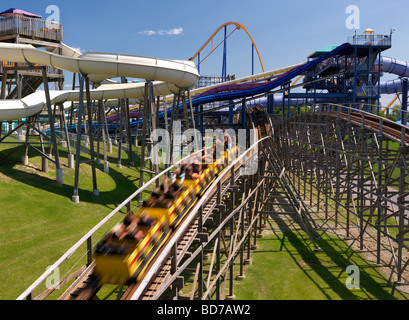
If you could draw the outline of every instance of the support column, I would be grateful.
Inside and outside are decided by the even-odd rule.
[[[199,259],[199,265],[198,284],[198,298],[201,300],[203,296],[203,283],[204,279],[203,274],[203,265],[204,265],[203,261],[204,257],[203,249],[203,242],[199,245],[202,246],[202,248],[200,251],[198,259]],[[199,210],[198,232],[199,234],[203,234],[203,208],[202,206]]]
[[[408,78],[402,78],[402,108],[401,106],[402,113],[401,117],[403,126],[404,125],[407,125],[407,114],[408,96]]]
[[[245,241],[244,241],[240,248],[240,258],[239,260],[240,268],[239,274],[235,277],[239,280],[243,280],[245,279],[244,270],[244,253]],[[240,237],[242,240],[244,236],[245,218],[245,209],[246,205],[244,205],[240,211],[240,219],[241,223],[240,228]],[[246,185],[245,177],[241,178],[241,194],[242,202],[246,195]],[[243,165],[242,166],[244,170],[245,166],[244,162],[243,161]]]
[[[60,165],[59,155],[57,145],[55,131],[54,122],[54,118],[53,113],[51,107],[51,102],[49,90],[47,74],[46,69],[44,66],[42,69],[42,73],[44,89],[46,98],[46,102],[48,114],[48,116],[50,124],[50,129],[51,137],[53,148],[55,160],[56,170],[56,175],[57,185],[62,186],[63,184],[63,170]]]
[[[233,284],[234,276],[234,259],[230,262],[229,271],[229,293],[226,297],[226,300],[235,300],[236,298],[236,294],[235,296],[233,290],[234,282]],[[233,212],[235,203],[236,203],[236,189],[234,185],[235,179],[235,172],[234,168],[232,168],[231,173],[231,177],[230,186],[231,190],[230,195],[230,208],[229,212]],[[229,254],[232,255],[233,253],[234,246],[235,243],[234,238],[235,219],[234,215],[231,219],[230,224],[230,250]]]
[[[109,132],[105,129],[107,125],[106,120],[104,104],[103,100],[100,100],[98,105],[99,109],[100,118],[103,143],[103,147],[104,167],[104,172],[108,174],[109,172],[109,162],[107,156],[107,140],[109,140]]]
[[[379,160],[377,181],[378,185],[377,192],[378,201],[377,210],[377,221],[380,222],[382,218],[383,214],[383,205],[382,207],[383,201],[381,200],[383,185],[383,172],[384,172],[382,163],[383,159],[383,133],[382,135],[383,127],[383,121],[380,124],[380,131],[377,137],[379,148],[378,156]],[[377,245],[377,264],[379,265],[381,261],[381,225],[377,223],[377,229],[376,227],[377,233],[376,237]]]
[[[152,142],[151,147],[149,151],[151,152],[151,163],[153,164],[154,170],[154,174],[155,176],[159,174],[158,154],[153,152],[152,151],[152,147],[156,144],[158,143],[158,137],[157,133],[158,125],[158,118],[156,114],[155,116],[155,100],[153,92],[153,83],[149,81],[149,104],[150,112],[151,124],[151,128],[150,132],[152,133]],[[156,182],[156,187],[159,187],[159,179],[157,179]]]
[[[151,81],[145,83],[144,102],[144,110],[142,138],[141,149],[140,177],[140,188],[144,182],[144,172],[149,173],[151,176],[159,174],[159,164],[154,164],[155,171],[147,170],[145,162],[146,159],[150,159],[152,164],[153,163],[157,163],[156,158],[158,155],[151,152],[152,148],[152,143],[157,143],[158,139],[156,132],[156,120],[153,114],[153,107],[154,103],[153,94],[153,87]],[[150,134],[153,133],[152,137],[154,141],[150,141]],[[159,185],[159,180],[156,180],[157,188]],[[147,141],[147,136],[149,136],[149,144]],[[145,153],[147,153],[149,157],[145,157]],[[155,157],[155,159],[151,159],[150,156]],[[139,198],[141,200],[142,193]]]
[[[129,100],[127,99],[124,100],[125,106],[125,118],[126,124],[128,148],[128,152],[129,162],[130,166],[134,166],[132,144],[132,140],[130,122],[130,117]]]
[[[87,77],[85,78],[86,90],[87,101],[88,115],[89,139],[90,143],[90,159],[92,171],[93,189],[93,193],[96,197],[97,196],[99,195],[99,191],[97,187],[97,183],[95,161],[94,141],[93,132],[92,110],[92,103],[90,97],[90,91],[89,78]]]
[[[124,106],[124,100],[122,99],[118,99],[118,113],[119,111],[118,124],[119,135],[118,146],[118,161],[117,166],[120,168],[122,168],[122,146],[123,134]]]
[[[76,152],[75,166],[74,189],[74,193],[72,197],[72,201],[79,204],[79,195],[78,191],[79,177],[80,160],[81,148],[82,123],[84,108],[84,103],[83,99],[84,93],[84,78],[82,74],[79,74],[79,105],[77,114],[78,114],[77,125],[77,129]]]
[[[407,190],[407,186],[405,181],[408,175],[406,168],[407,164],[405,162],[405,154],[408,148],[405,143],[405,135],[406,131],[404,127],[402,127],[401,132],[401,140],[399,149],[401,162],[400,163],[399,192],[397,201],[399,205],[398,233],[396,237],[398,245],[397,260],[397,283],[402,283],[402,275],[403,271],[406,266],[402,266],[403,254],[403,250],[405,238],[405,233],[407,232],[407,228],[405,228],[405,219],[407,218],[405,215],[405,198],[408,194]],[[407,78],[406,80],[406,91],[403,91],[403,95],[407,95]],[[402,111],[403,109],[403,100],[402,102]],[[402,115],[403,120],[404,115]]]

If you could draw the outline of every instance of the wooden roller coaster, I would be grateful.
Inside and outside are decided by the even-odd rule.
[[[270,181],[276,181],[265,190],[276,189],[278,183],[286,196],[291,200],[306,231],[311,232],[310,239],[315,244],[311,236],[316,226],[297,192],[300,188],[298,178],[298,187],[286,176],[288,171],[292,171],[295,180],[298,175],[304,179],[315,179],[324,172],[334,172],[335,176],[331,178],[337,181],[339,188],[332,189],[339,207],[344,206],[342,195],[340,188],[358,179],[347,174],[351,164],[326,159],[337,154],[357,159],[352,165],[357,167],[362,158],[362,154],[355,154],[356,146],[339,150],[335,154],[331,148],[324,152],[325,160],[321,159],[323,150],[329,145],[334,146],[334,139],[343,140],[345,136],[353,137],[351,131],[345,131],[345,125],[378,135],[386,139],[400,143],[400,147],[394,157],[408,154],[407,149],[409,142],[409,128],[365,112],[348,108],[322,108],[284,118],[280,125],[274,127],[266,113],[259,107],[247,108],[247,127],[256,128],[261,139],[257,143],[260,148],[259,152],[271,170],[266,171],[264,166],[255,176],[244,178],[253,186],[244,198],[235,196],[242,177],[240,173],[244,163],[225,167],[220,177],[208,185],[205,195],[189,208],[164,244],[150,257],[144,272],[133,281],[118,283],[117,299],[126,300],[140,300],[159,299],[168,289],[177,295],[178,290],[185,285],[181,272],[205,254],[204,248],[210,244],[215,248],[211,264],[218,265],[220,261],[216,252],[220,251],[222,243],[226,246],[221,228],[227,226],[229,217],[239,212],[247,201],[257,194],[260,183],[266,183],[268,172],[272,173]],[[242,234],[238,246],[227,255],[225,267],[216,267],[217,275],[211,276],[211,269],[207,283],[200,279],[202,275],[203,262],[199,263],[194,271],[195,279],[191,297],[196,290],[199,299],[209,297],[211,288],[215,287],[216,300],[219,296],[220,278],[231,268],[233,259],[240,253],[241,264],[245,258],[244,247],[250,246],[246,236],[256,229],[255,225],[257,209],[247,219],[247,229]],[[76,278],[68,289],[60,296],[59,300],[83,300],[96,299],[98,293],[104,285],[95,272],[95,260],[90,260],[89,264],[80,269],[71,276]],[[367,225],[372,225],[379,230],[379,234],[394,239],[398,245],[398,253],[395,258],[399,276],[408,263],[404,261],[401,251],[409,248],[405,242],[393,237],[388,233],[386,224],[381,228],[383,216],[378,216],[379,221],[375,223],[365,219],[367,207],[354,205],[353,209],[346,207],[348,214],[356,214],[361,224],[361,233],[365,232]],[[387,205],[385,213],[387,217],[399,215],[402,224],[398,228],[401,236],[406,233],[407,223],[407,199],[399,195],[398,200],[387,199],[391,193],[385,188],[385,195],[379,195]],[[350,201],[363,196],[357,188],[367,188],[365,183],[355,182],[348,192],[352,194]],[[408,186],[405,179],[400,179],[399,194],[406,195]],[[307,158],[313,159],[311,168],[306,165],[299,168],[296,164]],[[298,156],[302,160],[291,163],[289,158]],[[385,177],[381,181],[385,183],[398,180]],[[244,166],[255,159],[248,159],[246,150]],[[399,210],[389,211],[388,206],[397,206]],[[327,128],[325,132],[320,130],[316,135],[312,130]],[[288,133],[284,135],[279,134],[286,126]],[[374,197],[375,191],[365,191],[368,198],[368,193]],[[322,188],[321,180],[317,180],[317,188]],[[407,168],[404,164],[400,169],[403,174]],[[400,164],[395,160],[391,167],[396,167]],[[339,132],[345,132],[343,137],[338,136]],[[225,206],[231,206],[231,210],[227,211]],[[309,153],[304,156],[299,150]],[[390,174],[388,169],[384,169],[385,174]],[[210,234],[209,229],[218,231]],[[368,142],[374,145],[368,135]],[[240,198],[243,202],[241,205],[237,202]],[[300,149],[301,145],[311,145]],[[330,169],[322,169],[325,164]],[[263,182],[258,180],[263,174]],[[45,297],[45,292],[38,297]],[[364,174],[361,178],[368,180]],[[238,236],[231,232],[232,237]],[[373,211],[368,215],[373,217]],[[226,253],[230,249],[225,247]],[[373,169],[369,163],[368,168]],[[356,169],[353,174],[358,174]],[[367,166],[366,162],[361,164]]]

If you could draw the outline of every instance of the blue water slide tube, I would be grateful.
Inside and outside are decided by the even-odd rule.
[[[314,60],[308,62],[287,72],[284,76],[278,78],[272,81],[266,82],[266,84],[252,89],[234,91],[230,92],[225,92],[202,96],[192,99],[192,107],[199,105],[213,102],[230,100],[253,96],[264,93],[266,93],[288,82],[295,77],[309,70],[329,58],[339,53],[352,47],[351,43],[344,43],[333,50]],[[143,120],[131,122],[131,127],[142,124]],[[163,111],[158,114],[159,119],[161,119],[165,116],[165,112]],[[172,110],[171,108],[167,110],[167,118],[171,115]],[[189,102],[187,102],[187,106],[189,106]],[[182,108],[181,104],[178,108]]]
[[[224,101],[249,97],[268,92],[280,86],[285,84],[295,77],[313,68],[325,60],[345,50],[352,48],[351,43],[344,43],[333,50],[314,60],[308,62],[298,67],[292,69],[283,75],[272,81],[266,82],[266,84],[252,89],[240,90],[200,96],[192,99],[192,106],[220,101]],[[169,108],[166,115],[164,111],[163,111],[158,114],[159,119],[163,119],[165,116],[170,117],[172,112],[172,108]],[[130,122],[130,127],[135,127],[143,123],[143,119]],[[109,129],[113,129],[116,127],[116,123],[112,123],[108,125]],[[189,108],[189,103],[187,100],[186,104]],[[181,111],[182,104],[178,107]],[[240,88],[239,84],[237,88]]]

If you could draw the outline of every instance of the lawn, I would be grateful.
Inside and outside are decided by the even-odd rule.
[[[388,281],[387,277],[380,272],[377,266],[366,261],[360,253],[352,250],[344,239],[324,233],[317,243],[322,250],[321,252],[314,252],[313,246],[304,232],[299,230],[285,227],[281,220],[269,220],[268,230],[275,230],[274,232],[258,240],[258,247],[252,254],[252,265],[245,270],[246,279],[236,282],[234,290],[238,300],[396,300],[394,299],[405,300],[409,298],[404,294],[387,285]],[[346,269],[350,264],[359,267],[359,289],[347,289],[346,280],[353,273],[347,274]]]
[[[64,186],[58,187],[55,181],[55,166],[50,164],[48,173],[41,172],[41,157],[30,150],[28,166],[20,165],[22,149],[0,164],[0,299],[15,299],[45,271],[47,267],[55,262],[86,233],[138,188],[139,184],[139,159],[134,152],[135,166],[129,166],[127,154],[123,153],[122,169],[116,165],[118,151],[115,146],[109,155],[110,167],[109,175],[103,172],[103,163],[97,166],[97,179],[100,196],[95,196],[92,192],[92,176],[89,164],[81,164],[81,171],[79,187],[80,203],[76,204],[71,201],[74,181],[74,170],[67,167],[67,154],[65,148],[59,148],[64,174]],[[253,264],[245,267],[246,280],[235,280],[234,292],[239,300],[302,299],[332,300],[343,299],[406,299],[403,294],[386,285],[387,280],[374,265],[366,262],[359,253],[352,251],[344,240],[324,233],[318,243],[323,252],[314,252],[306,234],[296,229],[289,228],[280,220],[269,220],[268,230],[273,230],[266,236],[258,240],[258,247],[252,255]],[[345,281],[348,276],[345,269],[350,265],[357,265],[360,271],[360,288],[352,290],[346,288]],[[122,211],[106,227],[95,235],[94,245],[104,232],[123,217]],[[74,261],[79,261],[77,267],[82,266],[86,258],[83,250],[73,256]],[[0,145],[0,159],[13,145]],[[62,276],[71,270],[69,266],[60,271]],[[87,158],[87,154],[82,154],[83,158]]]
[[[60,148],[61,163],[64,171],[64,185],[60,187],[55,182],[55,166],[49,163],[49,172],[45,173],[41,171],[41,157],[30,150],[28,167],[21,165],[22,150],[18,151],[0,164],[0,193],[1,197],[0,222],[0,299],[15,299],[45,271],[47,267],[55,262],[86,233],[137,189],[139,185],[139,172],[135,166],[129,166],[127,154],[123,151],[122,160],[122,168],[117,167],[117,159],[118,149],[114,147],[113,152],[109,154],[110,168],[109,174],[103,173],[103,163],[97,166],[97,180],[99,192],[99,196],[92,195],[92,179],[91,168],[89,164],[81,164],[80,171],[79,187],[80,203],[76,204],[70,200],[73,194],[74,176],[74,169],[67,168],[67,156],[66,149]],[[0,145],[0,158],[14,146],[12,145]],[[96,235],[94,242],[117,221],[115,219]],[[134,153],[137,166],[139,160]],[[121,219],[122,213],[114,218]],[[83,159],[87,158],[87,154],[82,154]]]

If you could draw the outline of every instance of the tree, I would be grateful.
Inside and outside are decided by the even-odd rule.
[[[390,112],[389,111],[389,116],[388,118],[393,121],[397,121],[399,118],[401,109],[401,105],[397,104],[395,104],[392,108]]]

